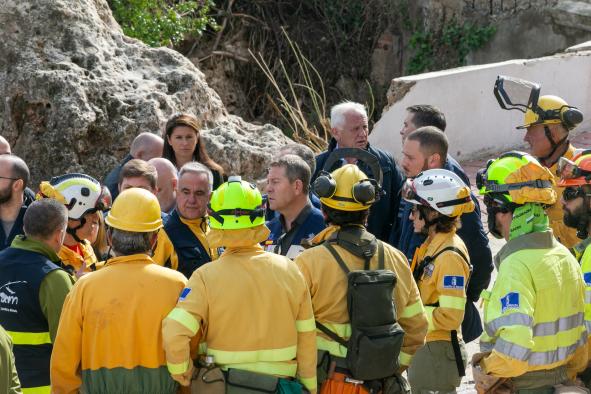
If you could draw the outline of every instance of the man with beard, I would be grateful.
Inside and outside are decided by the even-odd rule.
[[[557,174],[561,177],[557,185],[564,188],[561,201],[563,212],[563,221],[566,226],[577,230],[577,237],[583,240],[574,247],[575,256],[580,262],[585,283],[585,322],[588,332],[591,338],[591,246],[591,238],[589,234],[591,230],[591,151],[587,150],[573,156],[572,161],[563,157],[559,160]],[[587,368],[580,377],[587,386],[591,387],[591,368]]]
[[[473,269],[467,289],[467,302],[464,319],[462,326],[462,332],[466,343],[476,339],[482,332],[481,320],[474,304],[479,298],[481,293],[489,284],[493,268],[492,257],[488,240],[483,228],[480,216],[480,209],[475,196],[470,195],[475,204],[475,210],[460,217],[461,225],[456,233],[467,246],[469,258],[473,265]],[[435,127],[427,126],[418,129],[408,134],[403,146],[403,157],[401,165],[407,178],[413,178],[419,175],[422,171],[439,168],[450,170],[446,165],[448,143],[445,134]],[[412,204],[406,204],[400,218],[400,237],[397,243],[392,244],[403,252],[409,260],[413,261],[419,247],[425,240],[426,236],[414,232],[413,223],[409,218]]]
[[[23,218],[25,213],[26,207],[24,203],[24,191],[28,183],[30,174],[27,166],[25,162],[17,156],[6,154],[0,156],[0,250],[7,248],[16,236],[23,233]]]

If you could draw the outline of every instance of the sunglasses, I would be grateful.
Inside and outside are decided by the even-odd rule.
[[[580,187],[566,187],[563,192],[562,197],[564,201],[571,201],[579,197],[590,196],[591,196],[591,194],[585,193],[585,191]]]

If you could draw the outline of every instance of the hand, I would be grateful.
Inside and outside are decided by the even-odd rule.
[[[192,361],[189,365],[189,366],[188,370],[181,374],[171,375],[173,379],[183,386],[188,386],[192,383],[191,382],[193,376],[194,368]]]
[[[474,354],[471,360],[471,365],[474,366],[479,365],[481,360],[489,355],[490,355],[491,352],[480,352]]]
[[[472,364],[473,372],[473,376],[475,383],[475,387],[478,394],[483,394],[487,392],[497,383],[500,378],[491,375],[485,374],[483,370],[481,369],[479,365]]]

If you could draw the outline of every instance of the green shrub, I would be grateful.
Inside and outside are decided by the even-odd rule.
[[[177,45],[182,39],[199,37],[207,27],[216,27],[215,21],[208,13],[214,4],[213,0],[190,1],[180,0],[108,0],[115,18],[121,26],[125,34],[138,39],[153,47]]]

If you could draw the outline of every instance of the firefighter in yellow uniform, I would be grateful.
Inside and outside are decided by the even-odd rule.
[[[108,259],[102,269],[78,280],[66,299],[60,321],[51,361],[51,384],[53,393],[150,393],[173,394],[177,392],[178,386],[168,373],[161,341],[161,320],[173,309],[186,281],[182,274],[155,264],[149,256],[155,245],[158,230],[162,227],[160,207],[155,195],[141,188],[131,188],[119,194],[105,221],[109,226],[108,239],[115,257]]]
[[[413,393],[441,391],[446,393],[455,392],[465,374],[465,366],[467,359],[465,347],[460,335],[466,299],[466,288],[470,275],[471,267],[466,246],[456,232],[460,215],[474,211],[475,206],[470,194],[470,190],[455,173],[442,169],[432,169],[423,172],[413,179],[407,179],[402,192],[403,198],[414,205],[411,215],[415,231],[428,236],[413,259],[416,265],[412,268],[427,314],[429,325],[425,346],[418,350],[409,368],[408,375]]]
[[[582,112],[567,103],[564,99],[553,95],[546,95],[539,97],[541,85],[527,81],[501,76],[497,80],[494,91],[500,106],[504,109],[517,109],[525,113],[523,125],[517,127],[517,129],[527,129],[523,140],[530,145],[530,152],[544,167],[548,168],[554,177],[555,183],[553,187],[558,197],[562,195],[563,188],[557,184],[559,179],[556,174],[557,164],[561,157],[571,160],[576,150],[569,141],[569,132],[582,122],[583,118]],[[546,211],[549,219],[549,225],[557,239],[569,249],[579,242],[575,230],[564,224],[561,204],[557,202],[548,206]]]
[[[264,209],[260,192],[253,185],[232,176],[212,194],[210,205],[211,230],[207,237],[210,247],[225,247],[225,251],[214,264],[205,264],[193,273],[176,306],[163,322],[163,341],[169,371],[174,379],[186,386],[190,384],[194,366],[190,356],[189,343],[191,339],[206,343],[208,358],[224,371],[227,386],[248,385],[257,390],[264,381],[267,388],[269,377],[276,380],[274,387],[289,392],[302,390],[302,385],[311,392],[316,392],[316,361],[315,326],[310,296],[304,280],[296,265],[286,257],[266,252],[259,244],[268,238],[269,231],[264,225]]]
[[[508,241],[495,258],[498,276],[490,292],[483,293],[485,331],[481,339],[481,353],[473,358],[474,374],[477,388],[485,390],[494,385],[508,385],[518,392],[531,389],[551,392],[554,385],[566,383],[587,366],[587,334],[584,322],[584,283],[578,263],[568,250],[553,237],[544,207],[555,203],[557,198],[554,187],[554,175],[530,155],[516,151],[506,153],[488,163],[487,167],[477,173],[477,185],[487,208],[490,233]]]
[[[573,248],[575,256],[580,263],[585,284],[585,310],[584,317],[588,335],[588,346],[591,354],[591,246],[591,239],[590,235],[591,227],[591,151],[587,150],[579,153],[570,160],[564,157],[560,159],[557,168],[557,175],[561,176],[558,185],[564,188],[561,201],[564,214],[564,224],[577,230],[577,236],[582,240]],[[587,387],[591,387],[591,368],[587,368],[580,376]]]
[[[353,375],[346,360],[349,348],[343,345],[352,336],[352,327],[348,309],[348,276],[342,271],[350,271],[379,268],[394,272],[397,279],[391,298],[395,307],[396,317],[405,334],[399,354],[387,355],[396,358],[401,371],[410,365],[413,355],[423,345],[427,328],[427,321],[416,283],[413,278],[406,259],[400,251],[378,240],[364,228],[371,205],[380,194],[381,179],[371,180],[355,165],[347,164],[331,173],[323,171],[314,183],[313,190],[320,198],[328,227],[312,239],[313,247],[302,252],[295,260],[302,272],[310,289],[317,327],[317,343],[319,354],[318,375],[322,393],[368,393],[368,385],[376,382],[363,382]],[[398,375],[396,385],[408,385]],[[380,174],[376,160],[372,168],[374,173]],[[392,376],[381,376],[378,385],[387,383],[382,379]],[[330,167],[333,160],[329,157],[325,169]],[[366,158],[368,164],[374,160]],[[377,390],[387,390],[384,386]],[[377,362],[370,359],[367,363]]]
[[[64,204],[68,209],[68,223],[67,232],[63,245],[58,254],[64,269],[77,278],[89,272],[94,271],[102,266],[98,261],[89,240],[85,238],[85,233],[92,215],[99,211],[109,210],[111,203],[111,197],[108,189],[93,178],[84,174],[72,173],[52,178],[49,182],[41,182],[38,198],[53,198]]]

